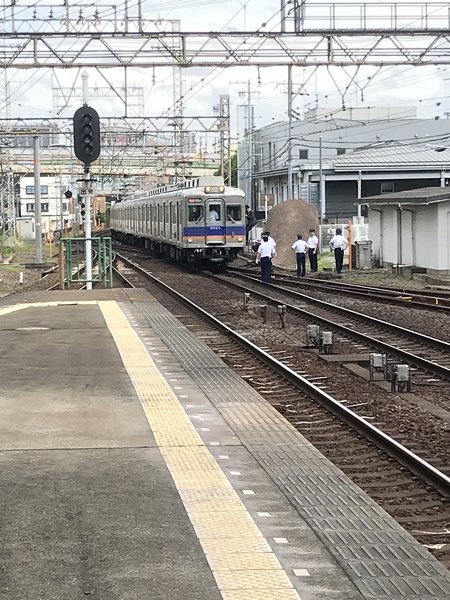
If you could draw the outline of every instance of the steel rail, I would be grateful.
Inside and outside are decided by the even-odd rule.
[[[387,288],[371,286],[360,286],[360,285],[314,278],[315,279],[300,279],[296,277],[281,273],[275,273],[277,282],[295,284],[299,286],[320,290],[326,293],[331,293],[336,291],[354,297],[376,301],[387,302],[397,305],[407,306],[413,308],[433,310],[450,311],[450,296],[440,296],[439,294],[429,291],[423,291],[402,290],[399,288]],[[230,267],[227,267],[227,271],[234,274],[242,275],[253,277],[258,281],[257,277],[254,271]],[[419,299],[422,297],[430,300],[427,302]]]
[[[382,341],[329,320],[314,313],[286,303],[286,308],[291,312],[310,319],[314,322],[324,325],[338,331],[344,335],[357,339],[370,347],[374,347],[392,356],[396,356],[411,364],[445,379],[450,381],[450,369],[442,365],[390,345]],[[450,344],[424,335],[369,316],[322,301],[281,286],[261,282],[245,275],[239,276],[264,286],[265,289],[272,289],[292,295],[308,302],[317,304],[351,318],[357,318],[376,327],[382,327],[398,335],[405,337],[405,333],[415,341],[419,341],[427,346],[431,346],[441,351],[450,353]],[[240,284],[213,275],[209,277],[216,277],[225,284],[245,292],[249,292],[274,305],[279,305],[281,301],[275,298],[271,298],[264,293],[249,289]]]
[[[361,434],[370,440],[413,472],[447,497],[450,493],[450,478],[402,445],[352,411],[330,395],[316,386],[243,336],[234,331],[228,326],[143,268],[118,253],[119,258],[146,277],[171,296],[183,304],[228,337],[237,343],[309,396],[323,405],[340,419],[350,424]]]

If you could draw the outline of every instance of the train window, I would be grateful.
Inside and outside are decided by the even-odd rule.
[[[189,208],[188,219],[189,222],[197,222],[203,219],[203,214],[204,216],[203,209],[204,207],[200,205],[201,206],[193,205],[195,206],[191,205],[187,208]]]
[[[221,206],[218,204],[210,204],[209,206],[208,221],[219,221],[221,218]]]
[[[241,206],[239,205],[228,205],[227,208],[227,221],[236,222],[241,220]]]

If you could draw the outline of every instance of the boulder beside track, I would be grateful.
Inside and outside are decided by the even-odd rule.
[[[309,236],[308,232],[310,228],[315,228],[318,236],[319,230],[319,219],[318,210],[309,203],[299,199],[294,199],[283,202],[273,207],[268,214],[266,228],[277,243],[277,256],[273,264],[280,266],[294,268],[296,264],[295,257],[292,251],[292,245],[297,239],[297,233],[301,233],[305,242]]]

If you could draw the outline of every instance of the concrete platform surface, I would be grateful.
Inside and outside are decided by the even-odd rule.
[[[365,598],[380,600],[439,600],[450,597],[450,573],[299,434],[279,414],[159,303],[141,289],[25,294],[11,307],[4,298],[0,304],[0,344],[3,358],[0,397],[0,598],[7,600],[72,600],[86,597],[99,600],[357,600]]]

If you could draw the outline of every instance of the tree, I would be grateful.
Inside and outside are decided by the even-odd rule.
[[[234,187],[237,187],[237,153],[233,153],[231,157],[231,180],[230,185]],[[227,179],[228,169],[228,163],[224,164],[224,169],[225,179]],[[216,177],[221,175],[221,169],[219,169],[213,173]]]

